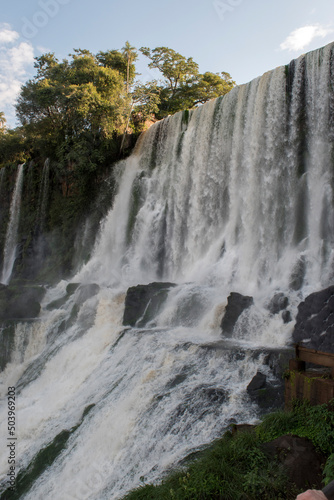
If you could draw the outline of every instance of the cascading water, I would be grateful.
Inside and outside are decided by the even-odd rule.
[[[45,220],[47,211],[47,207],[49,191],[49,177],[50,163],[49,159],[46,159],[43,168],[41,182],[39,192],[38,205],[37,214],[36,227],[38,232],[42,232],[44,228]]]
[[[28,500],[45,499],[60,500],[79,499],[102,500],[122,498],[125,492],[144,481],[155,481],[187,455],[220,435],[232,421],[252,423],[259,415],[258,406],[248,398],[246,387],[259,368],[275,383],[273,375],[264,364],[264,350],[276,347],[284,348],[291,334],[293,323],[284,324],[280,315],[270,315],[265,303],[279,290],[288,296],[291,313],[306,294],[333,282],[333,96],[334,43],[233,90],[225,96],[189,112],[179,113],[153,125],[140,139],[133,156],[118,165],[119,185],[113,208],[104,221],[91,259],[71,281],[83,284],[77,288],[63,281],[47,292],[39,322],[24,330],[19,324],[15,333],[15,352],[3,375],[3,388],[16,385],[19,421],[17,432],[19,446],[18,467],[22,470],[28,467],[41,449],[50,444],[64,430],[68,431],[63,449],[46,470],[35,477],[32,487],[21,496]],[[163,280],[176,282],[159,313],[144,327],[122,327],[125,292],[129,286]],[[231,338],[225,339],[219,328],[230,291],[254,296],[254,306],[240,316]],[[1,486],[5,490],[8,465],[4,456],[0,458]],[[1,421],[6,421],[7,407],[5,403],[0,410]],[[6,435],[2,432],[0,446],[6,450]]]
[[[23,183],[24,163],[18,167],[18,169],[15,186],[10,208],[10,217],[6,234],[4,250],[1,283],[8,284],[11,276],[16,256],[17,236],[19,221],[21,202],[21,196]]]

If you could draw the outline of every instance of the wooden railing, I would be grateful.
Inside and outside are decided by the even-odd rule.
[[[327,367],[331,368],[331,374],[334,379],[334,354],[315,350],[304,347],[297,344],[295,347],[296,359],[290,360],[289,365],[289,370],[305,371],[305,365],[307,362],[310,363]]]
[[[302,346],[295,345],[296,358],[289,360],[289,371],[285,383],[285,407],[290,409],[293,399],[306,399],[312,404],[320,404],[327,403],[334,399],[334,354],[307,348]],[[306,371],[306,363],[309,363],[320,366],[330,368],[331,372],[325,374],[323,370],[310,370]]]

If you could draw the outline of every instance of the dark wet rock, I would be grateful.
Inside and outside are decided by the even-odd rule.
[[[167,297],[169,290],[177,285],[171,283],[156,282],[146,285],[137,285],[128,289],[125,301],[125,306],[123,318],[123,326],[137,326],[141,327],[144,326],[156,316]]]
[[[68,299],[68,295],[64,295],[64,296],[51,302],[48,305],[47,303],[46,309],[51,311],[52,310],[60,309],[65,304]]]
[[[305,258],[301,257],[297,262],[291,274],[289,284],[290,288],[296,291],[300,290],[303,284],[306,270],[306,265]]]
[[[84,303],[84,302],[97,294],[100,290],[100,286],[96,284],[86,284],[84,285],[80,285],[78,289],[77,295],[75,299],[76,304],[80,304]]]
[[[317,452],[313,444],[307,438],[303,438],[291,435],[285,435],[263,445],[264,449],[272,456],[277,456],[279,460],[285,467],[291,482],[296,484],[297,488],[304,489],[313,488],[318,489],[322,489],[322,469],[325,462],[325,457],[321,454]]]
[[[248,394],[252,395],[250,394],[256,393],[259,389],[263,389],[266,385],[266,379],[267,379],[266,375],[258,371],[249,384],[248,383],[247,390]]]
[[[334,352],[334,286],[331,286],[326,289],[310,294],[304,301],[299,304],[295,327],[293,333],[293,341],[296,343],[302,343],[307,347],[326,352]]]
[[[12,353],[14,349],[15,341],[15,323],[11,324],[3,325],[1,330],[0,341],[0,372],[4,370],[7,364],[10,362]]]
[[[284,402],[284,392],[282,386],[282,384],[274,385],[269,381],[267,379],[266,375],[258,371],[251,381],[247,387],[247,392],[252,401],[258,404],[262,411],[265,412],[282,407]]]
[[[277,314],[287,308],[287,307],[289,303],[288,297],[287,297],[282,293],[280,292],[275,294],[270,301],[267,307],[271,314]]]
[[[225,402],[227,397],[227,392],[225,389],[221,388],[205,388],[207,389],[203,389],[203,395],[205,395],[208,400],[212,403],[217,403],[221,404]]]
[[[292,321],[292,319],[291,312],[288,310],[286,310],[282,312],[282,317],[284,324],[286,324]]]
[[[80,283],[69,283],[66,288],[66,291],[67,295],[72,295],[77,289],[80,285]]]
[[[66,294],[58,299],[55,300],[48,304],[46,308],[47,310],[51,310],[60,309],[68,300],[76,291],[76,295],[74,301],[77,306],[83,304],[84,302],[98,293],[100,289],[99,285],[95,284],[87,284],[81,285],[77,283],[70,283],[66,288]]]
[[[46,291],[44,287],[23,285],[21,286],[6,286],[2,285],[0,289],[0,321],[12,319],[30,319],[38,316],[41,308],[40,303]]]
[[[222,330],[225,335],[231,335],[238,319],[242,312],[248,308],[253,305],[253,298],[248,296],[244,296],[240,293],[232,292],[228,298],[228,302],[226,308],[225,313],[222,320],[221,325]]]
[[[199,385],[192,390],[187,394],[185,394],[182,402],[175,409],[172,421],[170,425],[174,422],[181,419],[185,415],[193,417],[189,420],[189,425],[191,425],[191,420],[195,423],[195,421],[199,420],[209,412],[215,414],[218,418],[220,415],[221,407],[226,401],[228,399],[229,393],[226,389],[219,387],[211,387],[204,385]]]
[[[186,380],[187,376],[188,375],[184,372],[178,374],[168,382],[165,389],[167,389],[169,390],[184,382]]]
[[[289,367],[289,360],[295,356],[295,349],[292,347],[289,348],[268,350],[265,355],[264,364],[269,367],[271,371],[278,381],[282,383],[282,387],[284,391],[284,384],[283,375]]]

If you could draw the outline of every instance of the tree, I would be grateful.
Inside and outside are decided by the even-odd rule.
[[[198,64],[194,62],[192,58],[186,58],[172,49],[165,47],[158,47],[152,50],[143,46],[140,51],[151,60],[148,67],[158,69],[162,74],[168,87],[171,92],[172,99],[180,85],[191,79],[198,74]]]
[[[135,47],[131,46],[129,42],[127,40],[125,44],[125,45],[122,49],[122,53],[125,58],[126,58],[127,64],[126,89],[128,95],[130,88],[131,81],[130,76],[130,68],[131,66],[137,58],[138,56],[137,52],[135,49]]]
[[[193,107],[199,104],[202,104],[214,98],[225,95],[228,92],[235,86],[235,82],[231,78],[230,74],[223,72],[221,74],[217,73],[206,72],[201,74],[189,84],[182,86],[180,90],[180,99],[187,104],[189,108]]]
[[[99,52],[96,57],[100,64],[105,67],[108,67],[117,71],[123,76],[124,83],[130,87],[134,80],[136,74],[134,62],[136,58],[128,60],[127,56],[125,57],[123,53],[117,50],[110,50],[105,52]]]
[[[235,84],[228,73],[224,72],[218,74],[207,72],[201,75],[198,70],[198,64],[191,58],[186,58],[172,49],[165,47],[158,47],[152,50],[146,47],[142,47],[140,51],[151,60],[148,67],[158,69],[163,77],[162,84],[157,88],[159,95],[159,111],[157,114],[158,118],[162,118],[167,115],[185,109],[190,108],[227,93]],[[147,83],[149,88],[152,83]]]
[[[6,128],[6,120],[4,112],[0,111],[0,133],[4,133],[4,132]]]
[[[148,84],[137,83],[132,93],[132,99],[135,106],[136,113],[141,115],[144,120],[148,118],[153,114],[159,113],[160,96],[160,92],[158,84],[156,81],[153,81]]]
[[[72,56],[72,60],[64,60],[60,63],[52,54],[46,54],[36,59],[37,76],[27,82],[22,88],[16,108],[18,118],[29,134],[49,148],[58,148],[62,155],[76,144],[81,144],[83,139],[89,141],[93,146],[99,144],[103,139],[110,138],[115,131],[120,127],[123,119],[125,90],[122,76],[118,71],[106,66],[102,66],[96,56],[85,50],[77,49]],[[66,143],[68,148],[63,149]]]

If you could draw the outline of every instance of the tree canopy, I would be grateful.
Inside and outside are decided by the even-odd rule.
[[[144,122],[149,118],[160,119],[169,114],[199,105],[213,98],[226,94],[235,84],[228,73],[216,73],[206,72],[200,75],[198,65],[191,57],[187,58],[167,46],[151,49],[144,47],[138,50],[150,60],[148,66],[159,71],[162,78],[144,83],[135,79],[137,74],[135,63],[138,56],[137,50],[127,40],[121,50],[100,51],[95,55],[85,49],[77,49],[65,59],[60,62],[52,51],[35,58],[36,75],[22,86],[15,110],[21,126],[12,131],[7,129],[4,114],[0,112],[0,165],[8,161],[12,162],[37,156],[53,158],[62,168],[75,163],[82,168],[95,169],[98,165],[107,161],[109,152],[113,149],[113,158],[124,134],[130,129],[137,133],[141,132]]]
[[[172,49],[165,47],[158,47],[152,50],[143,46],[140,51],[150,59],[149,67],[154,68],[159,70],[163,77],[161,83],[158,87],[155,82],[148,82],[147,87],[155,90],[159,96],[160,101],[157,115],[160,119],[169,114],[204,103],[211,99],[224,95],[232,89],[235,83],[227,72],[217,73],[207,72],[203,74],[199,74],[198,64],[190,57],[188,59]]]

